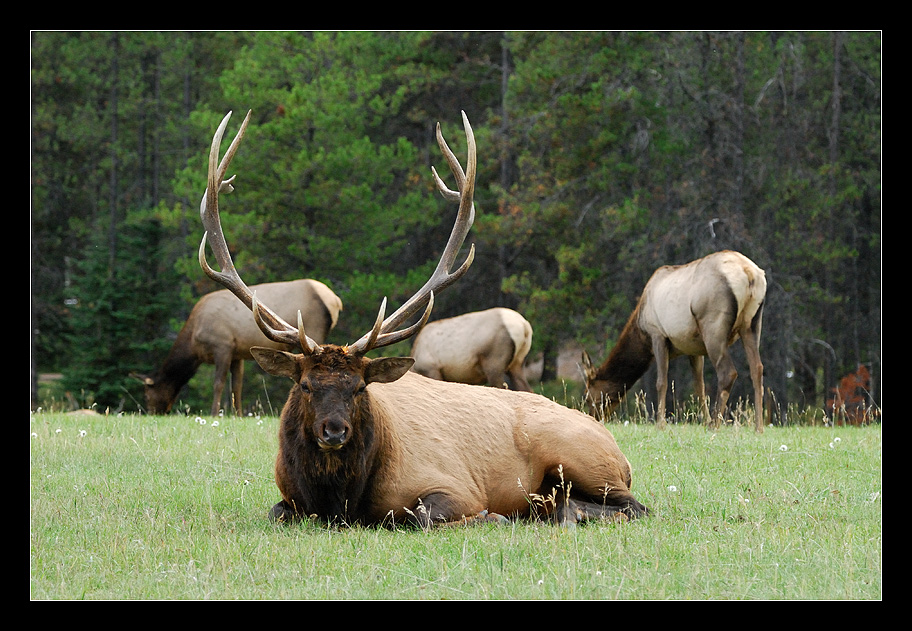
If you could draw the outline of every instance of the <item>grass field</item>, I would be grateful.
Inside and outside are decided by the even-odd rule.
[[[634,467],[633,492],[653,511],[650,517],[623,524],[592,523],[570,530],[537,523],[430,530],[329,529],[310,523],[275,527],[265,516],[279,497],[271,473],[277,446],[277,418],[221,418],[78,415],[37,413],[30,416],[30,599],[343,599],[386,600],[413,599],[734,599],[882,599],[882,426],[828,428],[819,426],[769,427],[762,436],[745,427],[727,426],[713,432],[695,424],[672,425],[662,432],[646,422],[608,425]]]

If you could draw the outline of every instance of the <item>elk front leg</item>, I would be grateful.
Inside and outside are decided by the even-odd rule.
[[[231,359],[217,356],[215,359],[215,368],[213,386],[213,398],[211,408],[211,416],[217,416],[221,407],[221,403],[225,385],[228,378],[229,367]]]
[[[711,419],[708,402],[705,389],[704,369],[704,356],[689,356],[694,382],[694,386],[695,396],[700,406],[705,424],[709,424]]]
[[[283,500],[273,506],[269,514],[270,521],[282,523],[288,523],[299,520],[300,516],[293,509],[288,503]]]
[[[649,514],[648,509],[628,493],[624,494],[614,493],[599,502],[571,497],[561,489],[554,498],[555,508],[551,518],[555,524],[565,527],[574,527],[576,524],[592,520],[602,520],[622,522]]]
[[[241,398],[242,394],[244,374],[244,361],[239,359],[231,362],[231,375],[232,397],[231,406],[237,415],[242,415],[242,402]]]
[[[668,379],[669,352],[667,342],[664,337],[655,337],[653,340],[653,353],[655,358],[657,371],[656,385],[657,395],[657,403],[656,424],[659,429],[665,429],[666,424],[665,419],[665,403],[667,391]]]
[[[409,512],[419,527],[424,528],[444,526],[465,525],[481,523],[510,523],[509,519],[502,515],[480,508],[464,510],[459,507],[466,507],[465,502],[457,499],[446,493],[440,492],[429,494],[419,499],[414,509]]]

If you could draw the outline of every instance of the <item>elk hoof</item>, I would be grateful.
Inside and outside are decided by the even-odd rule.
[[[288,508],[284,501],[274,504],[268,515],[270,521],[276,523],[289,523],[295,521],[299,518],[298,514]]]
[[[487,510],[484,510],[476,515],[475,520],[484,522],[502,524],[508,524],[512,523],[510,519],[503,515],[496,513],[492,513]]]
[[[581,509],[573,500],[559,505],[553,516],[553,520],[556,525],[566,528],[575,528],[578,523],[585,520],[586,516]]]

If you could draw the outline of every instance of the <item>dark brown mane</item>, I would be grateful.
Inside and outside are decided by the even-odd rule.
[[[203,362],[198,355],[191,351],[189,339],[193,329],[185,324],[181,329],[174,343],[161,367],[156,371],[154,379],[168,394],[169,401],[168,410],[153,410],[152,412],[164,412],[169,410],[181,389],[195,374]]]
[[[314,409],[299,384],[291,390],[283,412],[279,433],[282,446],[275,468],[278,476],[284,471],[296,471],[296,477],[287,476],[280,484],[286,484],[296,503],[296,512],[305,515],[315,515],[326,522],[341,519],[348,523],[362,522],[366,517],[360,499],[370,495],[369,485],[378,466],[377,455],[379,446],[376,439],[375,425],[369,399],[366,395],[356,400],[351,410],[351,436],[340,450],[328,450],[319,448],[313,429],[316,424]],[[299,356],[303,372],[313,388],[335,388],[341,380],[349,379],[353,371],[360,369],[361,359],[347,354],[342,346],[324,345],[318,355],[305,357]]]
[[[638,320],[642,303],[641,299],[627,321],[612,351],[596,372],[595,378],[610,383],[615,396],[624,393],[636,383],[648,369],[653,359],[653,355],[649,339],[644,335],[638,324]]]

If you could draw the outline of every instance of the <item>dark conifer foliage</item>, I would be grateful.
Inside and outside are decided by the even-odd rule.
[[[881,32],[845,32],[84,32],[54,31],[31,34],[31,253],[33,409],[38,374],[63,373],[54,397],[114,410],[135,411],[143,398],[128,373],[153,369],[199,295],[215,289],[196,264],[208,141],[224,113],[254,111],[248,138],[233,164],[238,190],[225,198],[223,224],[245,277],[252,283],[312,276],[330,285],[346,304],[332,342],[343,343],[370,326],[383,295],[393,304],[416,289],[451,223],[450,206],[436,194],[429,167],[441,168],[433,130],[439,120],[459,155],[460,109],[471,118],[478,142],[476,258],[470,273],[439,300],[435,319],[499,305],[518,309],[535,327],[533,353],[544,353],[546,376],[554,375],[558,350],[572,343],[601,358],[610,350],[649,275],[660,265],[686,262],[720,249],[739,249],[766,270],[769,284],[761,345],[767,384],[778,406],[825,406],[842,378],[864,367],[872,403],[880,404],[882,319],[881,312]],[[183,410],[206,410],[209,388],[202,373],[183,396]],[[250,391],[271,392],[269,379],[249,369]],[[734,396],[747,396],[750,384],[742,357]],[[686,365],[671,377],[687,382]]]

